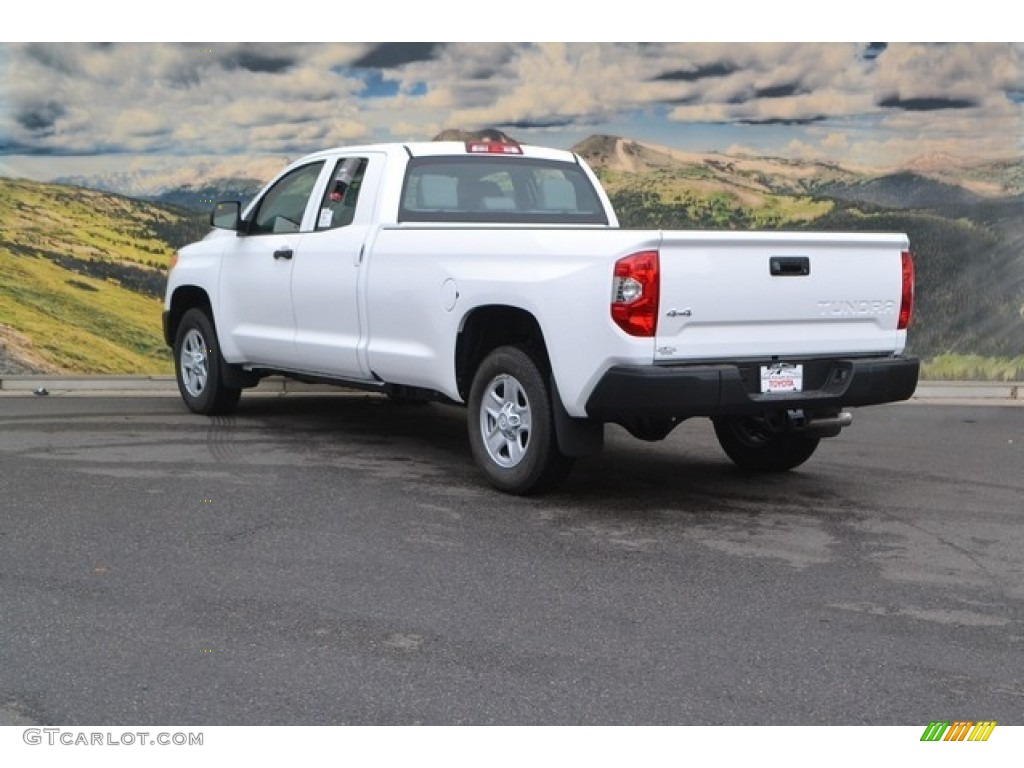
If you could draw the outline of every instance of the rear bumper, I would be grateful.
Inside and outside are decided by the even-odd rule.
[[[803,409],[823,411],[906,400],[912,396],[918,381],[919,361],[915,358],[885,357],[881,358],[796,361],[805,364],[805,387],[814,387],[799,393],[760,395],[759,363],[737,364],[661,366],[619,366],[609,369],[596,386],[586,405],[588,417],[602,421],[615,421],[638,417],[673,417],[677,418],[754,415],[773,411]]]

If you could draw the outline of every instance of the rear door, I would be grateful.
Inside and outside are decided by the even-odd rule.
[[[902,287],[901,251],[909,247],[904,235],[868,234],[665,232],[660,252],[661,291],[655,355],[656,361],[765,359],[793,357],[886,354],[901,346],[897,329]]]
[[[345,378],[371,379],[369,369],[361,364],[358,353],[359,342],[365,331],[360,322],[359,283],[368,235],[373,231],[374,209],[386,157],[383,153],[363,152],[351,155],[342,155],[331,160],[329,181],[317,207],[315,229],[305,237],[295,261],[291,287],[296,329],[295,342],[296,365],[300,370]]]

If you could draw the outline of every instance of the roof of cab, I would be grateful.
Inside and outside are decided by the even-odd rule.
[[[466,142],[452,141],[444,142],[425,142],[385,143],[349,146],[341,146],[323,150],[306,156],[300,161],[307,161],[315,158],[343,153],[348,154],[362,152],[385,152],[389,154],[400,154],[416,157],[453,155],[462,156],[477,154],[494,157],[494,154],[482,153],[469,153]],[[521,144],[522,156],[570,162],[576,162],[576,156],[570,151],[525,144]],[[514,157],[518,155],[501,155]]]
[[[404,145],[414,157],[425,156],[479,154],[494,157],[494,154],[486,153],[470,153],[467,149],[467,142],[447,141],[445,142],[423,142],[411,143]],[[570,151],[524,144],[519,145],[522,150],[522,156],[564,161],[575,162],[575,155]]]

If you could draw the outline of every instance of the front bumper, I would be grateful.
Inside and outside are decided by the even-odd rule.
[[[598,383],[587,402],[586,408],[589,418],[612,422],[640,417],[672,417],[677,418],[757,415],[775,411],[800,409],[822,411],[906,400],[912,396],[918,382],[919,362],[916,358],[885,357],[881,358],[792,360],[804,364],[805,392],[763,395],[759,391],[759,367],[769,361],[737,364],[650,366],[617,366],[608,370]]]

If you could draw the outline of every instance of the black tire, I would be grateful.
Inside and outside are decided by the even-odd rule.
[[[715,418],[714,423],[715,432],[722,449],[737,466],[746,471],[757,472],[784,472],[803,464],[813,455],[819,443],[819,439],[796,433],[775,433],[759,418]]]
[[[485,358],[475,373],[468,401],[468,425],[469,439],[474,459],[490,483],[499,490],[516,495],[529,495],[548,489],[565,478],[572,468],[573,460],[561,453],[558,447],[549,388],[543,369],[527,351],[518,347],[498,347]]]
[[[185,313],[177,329],[174,347],[175,370],[179,391],[187,407],[195,413],[207,415],[218,415],[230,413],[236,408],[242,389],[225,387],[222,382],[222,371],[223,361],[220,354],[219,345],[213,324],[203,310],[194,307]]]

